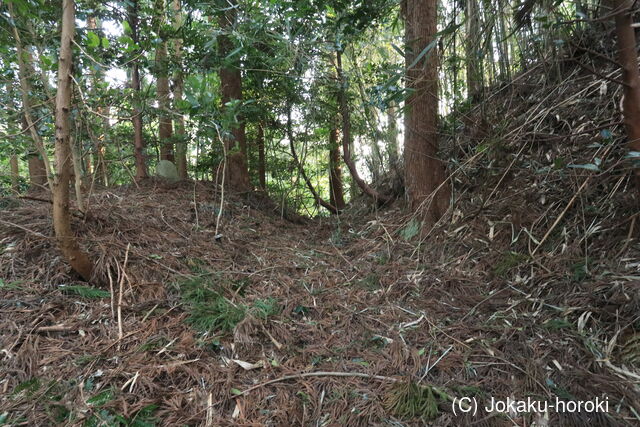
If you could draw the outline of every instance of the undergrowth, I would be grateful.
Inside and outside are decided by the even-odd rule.
[[[384,405],[386,410],[403,419],[419,417],[425,420],[434,419],[439,413],[438,406],[440,394],[430,386],[422,386],[413,382],[396,383],[387,394],[384,399]]]
[[[223,294],[221,287],[213,280],[218,276],[212,275],[203,275],[184,280],[177,284],[185,310],[188,314],[187,322],[196,330],[203,333],[211,332],[226,333],[230,331],[249,314],[263,320],[276,315],[281,311],[277,300],[273,298],[259,299],[249,305],[233,302]],[[243,282],[240,287],[244,289],[247,285]],[[238,289],[239,285],[235,284],[234,288]]]

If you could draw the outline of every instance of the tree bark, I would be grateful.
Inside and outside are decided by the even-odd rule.
[[[338,91],[338,100],[342,121],[343,155],[344,161],[348,168],[353,179],[361,190],[373,199],[377,203],[381,205],[390,201],[390,198],[380,193],[371,187],[360,177],[355,164],[351,157],[351,134],[350,130],[351,126],[349,105],[347,100],[346,87],[347,83],[344,74],[342,64],[342,51],[336,51],[336,71],[340,87]]]
[[[91,128],[92,124],[90,118],[87,118],[86,125],[89,130],[90,135],[93,145],[95,174],[97,178],[97,182],[108,187],[108,170],[104,154],[105,150],[104,145],[110,126],[108,117],[109,107],[98,106],[97,110],[102,116],[102,133],[96,136]],[[92,77],[92,89],[95,96],[99,96],[97,91],[99,82],[102,78],[102,74],[92,67],[90,72]],[[94,14],[87,17],[87,29],[93,31],[98,30],[98,23]]]
[[[73,170],[74,186],[76,198],[76,204],[80,212],[86,212],[85,207],[84,199],[82,191],[82,162],[80,150],[76,141],[74,137],[70,135],[69,142],[71,148],[72,164]]]
[[[331,205],[335,206],[337,210],[342,210],[345,206],[342,178],[342,174],[340,164],[340,152],[338,140],[338,131],[335,127],[331,127],[329,135],[329,168],[330,172],[329,176],[330,192],[330,201]]]
[[[55,157],[57,169],[52,188],[53,208],[53,224],[57,241],[63,255],[73,269],[83,278],[88,281],[92,279],[94,267],[88,255],[80,246],[73,232],[71,224],[69,188],[72,164],[70,145],[70,117],[72,86],[71,76],[73,63],[72,46],[75,29],[75,6],[73,0],[63,0],[62,7],[62,26],[59,58],[56,101],[55,126],[56,130],[55,143]]]
[[[47,188],[48,181],[47,178],[47,174],[44,162],[39,152],[33,142],[28,151],[27,157],[29,176],[29,184],[30,190],[42,189]],[[24,114],[22,116],[22,127],[23,133],[27,131],[28,127],[27,121]]]
[[[228,65],[227,56],[234,50],[234,45],[229,35],[236,23],[237,17],[237,0],[229,0],[220,3],[223,10],[220,14],[219,21],[221,32],[217,39],[219,54],[225,64],[221,66],[219,72],[221,87],[222,109],[226,109],[229,102],[236,101],[242,101],[243,97],[242,90],[242,78],[237,58],[233,60],[233,64]],[[226,137],[224,141],[227,153],[227,165],[228,177],[225,177],[225,184],[235,191],[244,192],[251,190],[247,161],[247,149],[244,120],[240,116],[231,129],[231,137]]]
[[[264,127],[264,122],[259,122],[258,124],[256,145],[258,149],[258,175],[260,188],[263,190],[266,190],[266,163],[265,150]]]
[[[158,121],[159,119],[158,133],[160,148],[160,156],[161,160],[175,161],[174,149],[172,139],[173,132],[172,121],[170,110],[170,96],[168,69],[168,63],[167,42],[163,33],[162,27],[165,21],[165,0],[156,0],[155,7],[157,15],[155,18],[155,26],[157,34],[162,40],[159,44],[156,49],[154,68],[156,77],[156,88],[159,113]]]
[[[137,179],[143,179],[148,177],[145,155],[144,156],[145,144],[143,134],[143,127],[142,110],[140,106],[139,107],[141,86],[138,60],[134,59],[131,63],[131,86],[135,94],[132,122],[134,133],[134,153]],[[131,38],[137,44],[139,44],[138,29],[138,0],[131,0],[128,9],[128,19],[131,30]]]
[[[617,40],[620,62],[622,66],[622,79],[624,83],[623,112],[624,121],[628,139],[628,146],[630,150],[640,152],[640,75],[638,67],[635,32],[631,10],[636,1],[632,0],[611,0],[611,5],[614,11],[618,11],[615,17]],[[640,188],[640,169],[635,168],[634,172],[636,183]]]
[[[477,101],[481,97],[483,84],[482,61],[481,55],[478,54],[480,47],[481,40],[480,35],[480,17],[478,5],[478,0],[466,0],[466,41],[465,46],[467,89],[469,98],[473,101]]]
[[[52,189],[51,168],[48,155],[41,137],[37,130],[31,109],[30,96],[32,92],[28,79],[29,74],[28,67],[25,60],[30,57],[29,53],[24,50],[18,30],[15,24],[16,17],[13,11],[13,3],[7,3],[10,16],[13,22],[12,29],[16,45],[18,64],[18,71],[22,100],[22,104],[26,125],[32,138],[35,150],[39,155],[39,160],[30,156],[29,164],[31,173],[31,166],[33,162],[33,171],[40,173],[38,169],[42,166],[44,169],[45,182],[48,183],[49,189]],[[32,180],[32,183],[39,184],[39,180]],[[36,163],[42,161],[42,165]]]
[[[396,112],[393,102],[388,107],[386,112],[387,118],[387,133],[386,137],[389,162],[392,170],[397,172],[399,168],[399,157],[398,132]]]
[[[13,191],[17,193],[19,190],[19,173],[18,158],[16,154],[10,154],[10,169],[11,187]]]
[[[178,173],[180,179],[184,180],[188,179],[187,160],[187,149],[188,145],[185,130],[185,123],[183,114],[177,113],[175,120],[175,136],[176,134],[175,151],[176,165]],[[173,77],[173,94],[174,110],[178,112],[177,103],[181,101],[183,97],[184,85],[184,78],[182,68],[182,40],[179,36],[173,39],[173,55],[177,65],[177,70]],[[183,18],[180,0],[172,0],[172,5],[174,14],[173,25],[176,32],[179,32],[183,24]]]
[[[437,29],[437,0],[406,0],[405,32],[406,48],[407,79],[406,86],[413,90],[406,100],[405,121],[405,185],[410,207],[423,209],[425,225],[433,225],[448,209],[450,193],[449,187],[445,183],[445,167],[438,157],[438,134],[437,124],[438,102],[438,82],[436,46],[414,65],[410,67],[417,57],[434,39]],[[421,206],[432,194],[433,198],[429,204]]]

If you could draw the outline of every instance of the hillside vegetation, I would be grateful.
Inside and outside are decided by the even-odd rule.
[[[432,230],[421,230],[420,217],[407,212],[401,200],[376,210],[363,201],[330,218],[305,219],[288,213],[259,193],[243,197],[222,195],[213,184],[189,181],[174,184],[152,179],[141,184],[94,190],[87,200],[87,214],[72,216],[73,227],[93,259],[103,284],[89,285],[73,274],[62,258],[52,236],[48,203],[35,197],[8,197],[0,200],[0,358],[2,365],[0,416],[5,423],[20,425],[413,425],[511,425],[600,426],[637,425],[639,420],[640,286],[637,210],[628,176],[616,85],[573,64],[574,60],[596,63],[601,74],[615,77],[620,72],[583,52],[569,52],[559,64],[539,63],[492,91],[482,103],[456,109],[441,126],[451,179],[455,203]],[[609,413],[492,414],[453,414],[451,399],[473,396],[485,403],[494,398],[589,400],[608,397]]]

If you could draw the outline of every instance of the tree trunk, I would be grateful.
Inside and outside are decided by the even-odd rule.
[[[339,209],[332,204],[325,201],[318,193],[315,189],[305,170],[302,162],[296,152],[295,145],[295,141],[292,124],[291,109],[291,105],[290,101],[287,101],[286,109],[287,117],[286,130],[292,156],[297,167],[310,192],[311,192],[317,205],[324,207],[332,213],[335,214],[339,213]]]
[[[94,164],[95,168],[93,172],[98,177],[97,181],[105,186],[109,186],[108,174],[105,156],[105,147],[103,142],[100,137],[95,135],[89,119],[87,118],[85,122],[86,129],[93,146],[95,160]],[[88,156],[87,161],[87,171],[91,171],[90,165],[92,157]]]
[[[476,101],[481,97],[483,84],[482,62],[482,58],[479,54],[481,40],[480,33],[480,17],[478,5],[478,0],[466,0],[466,41],[465,45],[466,61],[466,72],[468,96],[471,100]],[[413,0],[406,0],[410,2]]]
[[[399,159],[398,132],[396,112],[395,106],[392,102],[387,109],[387,121],[388,121],[386,138],[389,162],[391,169],[392,170],[397,172],[399,167]]]
[[[76,198],[76,204],[80,212],[86,212],[85,208],[84,199],[82,192],[82,168],[81,163],[82,163],[80,150],[78,146],[74,137],[70,135],[69,142],[71,149],[72,162],[74,182],[74,186]]]
[[[145,155],[144,156],[145,144],[143,134],[143,129],[142,110],[139,105],[140,101],[140,92],[141,86],[138,60],[134,59],[131,63],[131,86],[135,94],[133,112],[132,123],[134,131],[134,151],[136,170],[136,179],[143,179],[148,177]],[[137,44],[139,43],[138,30],[138,0],[131,0],[128,9],[128,19],[131,30],[131,38]]]
[[[423,208],[425,226],[433,225],[446,211],[449,205],[450,189],[445,183],[445,167],[438,157],[438,136],[437,132],[438,92],[437,58],[435,43],[432,50],[422,57],[414,66],[410,67],[420,53],[432,42],[437,31],[437,0],[407,0],[405,29],[407,76],[406,86],[413,90],[406,100],[405,123],[405,185],[410,205],[414,209]],[[425,206],[421,205],[435,192],[433,199]]]
[[[266,165],[265,150],[264,127],[264,122],[259,122],[258,124],[256,145],[258,149],[258,169],[259,185],[262,190],[266,190]]]
[[[633,0],[612,0],[612,7],[614,11],[618,11],[615,17],[617,40],[620,62],[622,66],[622,79],[624,83],[623,111],[624,121],[628,139],[628,146],[630,150],[640,152],[640,75],[638,67],[635,32],[631,10],[635,3]],[[640,187],[640,169],[634,169],[636,184]]]
[[[242,79],[238,61],[234,58],[232,66],[228,64],[227,56],[233,51],[234,45],[229,36],[235,26],[237,18],[237,0],[229,0],[220,3],[223,10],[219,17],[219,24],[222,32],[217,38],[219,54],[225,64],[221,66],[219,72],[221,87],[222,106],[223,110],[227,108],[227,104],[233,101],[242,101]],[[233,125],[231,131],[231,137],[226,137],[224,141],[227,153],[227,165],[228,177],[225,177],[225,184],[235,191],[244,192],[251,190],[247,161],[247,149],[244,123],[243,118],[239,117],[238,122]]]
[[[36,147],[34,142],[28,149],[27,157],[29,176],[29,184],[30,190],[42,189],[46,188],[48,182],[45,164]],[[22,120],[22,127],[23,133],[27,131],[28,126],[26,118],[23,113]]]
[[[55,123],[55,155],[57,170],[53,184],[52,192],[53,204],[53,224],[57,241],[64,256],[74,270],[87,281],[92,279],[94,267],[87,254],[81,248],[71,228],[71,218],[69,206],[69,188],[72,164],[70,145],[70,116],[72,85],[71,76],[73,64],[72,45],[75,29],[75,6],[73,0],[63,0],[62,7],[62,26],[58,70]]]
[[[503,4],[505,0],[498,0],[498,10],[496,11],[498,16],[498,22],[497,35],[498,33],[497,43],[500,49],[500,60],[503,65],[501,68],[504,72],[503,78],[507,81],[511,81],[511,64],[508,40],[509,36],[505,21],[505,14],[500,12],[507,9],[506,5]]]
[[[358,64],[355,52],[351,56],[351,61],[355,77],[356,84],[361,100],[362,107],[364,111],[364,117],[370,130],[370,141],[371,155],[369,158],[371,176],[373,184],[378,182],[385,172],[385,163],[379,143],[385,138],[378,126],[379,118],[376,110],[371,105],[363,83],[364,78],[360,70],[360,65]]]
[[[342,180],[342,176],[340,164],[340,151],[338,141],[338,130],[334,127],[330,128],[329,141],[329,167],[330,173],[329,177],[330,197],[330,203],[339,210],[344,209],[345,205]]]
[[[184,180],[188,179],[187,160],[187,149],[188,145],[185,130],[185,123],[183,114],[177,114],[175,121],[175,130],[176,140],[175,144],[176,152],[176,165],[179,178]],[[184,80],[182,68],[182,40],[178,35],[173,41],[173,55],[178,68],[173,77],[173,82],[174,86],[173,93],[174,110],[178,112],[177,103],[181,101],[183,97]],[[174,15],[173,23],[175,32],[179,32],[183,24],[183,18],[180,0],[172,0],[172,4]]]
[[[371,187],[361,178],[351,157],[351,136],[350,129],[351,125],[349,105],[347,99],[346,88],[347,84],[342,67],[342,51],[336,51],[336,71],[340,87],[338,91],[338,101],[340,109],[342,121],[343,155],[344,161],[348,168],[353,179],[361,190],[379,204],[384,204],[390,201],[390,198],[383,195]]]
[[[29,53],[24,50],[18,30],[15,24],[16,17],[13,11],[13,3],[7,3],[9,13],[13,23],[12,28],[16,46],[18,61],[18,71],[24,116],[24,120],[32,138],[35,150],[40,156],[39,161],[41,161],[42,165],[36,165],[36,159],[30,159],[29,163],[31,173],[31,165],[33,160],[34,172],[42,173],[36,170],[43,165],[45,180],[51,190],[52,187],[51,168],[48,155],[41,137],[37,130],[33,117],[30,100],[30,95],[32,92],[28,79],[30,74],[25,60],[30,57]],[[38,180],[32,180],[33,183],[39,184]]]
[[[13,191],[17,193],[19,190],[19,173],[18,158],[16,154],[11,154],[10,159],[10,169],[11,187]]]
[[[161,160],[175,161],[174,151],[172,139],[172,121],[170,111],[170,96],[168,69],[168,62],[167,43],[162,28],[165,22],[165,0],[156,0],[155,7],[157,15],[155,18],[155,28],[157,34],[162,40],[156,49],[154,64],[154,69],[156,77],[156,88],[159,113],[158,121],[159,119],[158,133],[160,148],[160,156]]]
[[[92,129],[91,117],[87,117],[86,124],[93,145],[95,174],[97,178],[97,182],[108,187],[108,177],[106,161],[104,154],[105,150],[104,146],[110,125],[107,117],[109,112],[109,107],[98,106],[97,112],[101,114],[102,126],[102,133],[96,136]],[[92,85],[93,96],[99,97],[98,86],[103,77],[98,68],[91,67]],[[95,31],[99,29],[97,19],[93,14],[87,17],[87,29],[91,31]]]

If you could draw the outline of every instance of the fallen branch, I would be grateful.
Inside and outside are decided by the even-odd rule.
[[[27,232],[43,238],[48,239],[49,237],[50,236],[45,236],[44,234],[37,232],[22,226],[8,221],[2,220],[0,220],[0,223],[2,223],[9,226],[15,227]]]
[[[391,377],[354,372],[318,371],[320,372],[311,372],[285,376],[264,382],[251,387],[231,396],[232,399],[242,396],[254,390],[268,385],[293,379],[296,379],[312,377],[355,377],[371,379],[375,379],[381,381],[387,381],[397,383],[403,381],[400,379]],[[452,402],[456,402],[456,399],[440,389],[434,386],[430,386],[435,392]]]
[[[321,371],[317,372],[312,372],[290,375],[284,376],[258,384],[251,387],[231,396],[232,399],[242,396],[254,390],[276,383],[296,379],[312,377],[356,377],[374,379],[381,381],[399,382],[402,380],[392,377],[391,377],[354,372],[342,372]]]
[[[41,333],[46,332],[65,332],[73,330],[77,329],[76,328],[72,326],[67,326],[63,324],[57,324],[59,325],[42,326],[35,329],[35,332]]]

